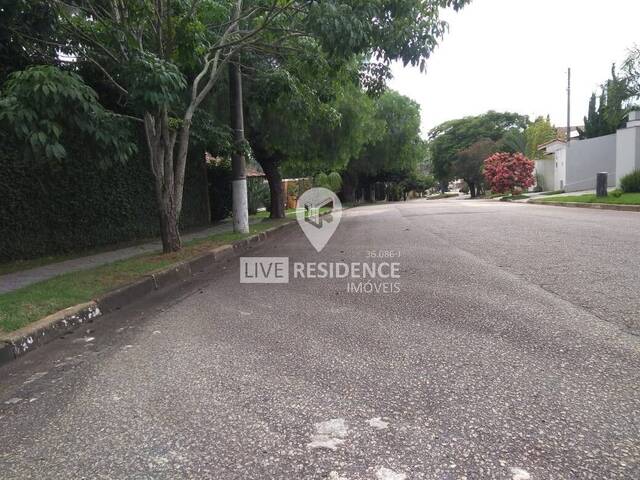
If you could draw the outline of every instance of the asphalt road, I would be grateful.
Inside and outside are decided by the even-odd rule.
[[[347,211],[332,241],[317,255],[297,228],[250,251],[251,256],[288,256],[292,262],[373,262],[369,252],[392,252],[401,269],[397,287],[386,293],[348,292],[348,279],[291,279],[290,284],[240,285],[237,259],[170,292],[161,293],[38,350],[0,369],[0,478],[150,478],[391,480],[412,479],[640,479],[640,213],[450,200],[372,206]]]

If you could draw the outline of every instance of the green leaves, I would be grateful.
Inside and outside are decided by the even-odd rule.
[[[440,10],[446,8],[460,9],[471,0],[405,0],[401,1],[375,0],[364,1],[358,0],[343,1],[335,0],[323,2],[312,2],[306,17],[306,27],[308,31],[313,32],[323,46],[331,55],[347,57],[354,54],[371,54],[377,61],[386,64],[394,60],[401,60],[404,64],[419,65],[423,68],[427,59],[447,29],[447,24],[439,18]]]
[[[138,52],[130,63],[127,73],[130,79],[130,93],[132,101],[143,110],[154,111],[165,106],[169,108],[176,107],[182,99],[187,85],[186,80],[178,66],[171,62],[160,58],[154,54],[147,52]]]
[[[76,73],[63,71],[53,66],[37,66],[13,73],[3,87],[3,94],[0,100],[0,121],[7,126],[19,142],[26,145],[34,158],[57,161],[63,160],[68,153],[64,145],[65,141],[81,137],[94,146],[96,156],[100,162],[126,161],[136,150],[135,144],[129,140],[128,122],[117,117],[103,108],[98,102],[96,93],[82,81]]]
[[[414,172],[418,163],[424,160],[425,152],[424,143],[420,137],[420,110],[418,105],[410,99],[394,91],[387,91],[379,97],[372,99],[363,93],[362,94],[372,104],[372,112],[367,124],[367,137],[357,153],[353,156],[348,164],[346,174],[347,183],[351,182],[362,187],[376,181],[392,181],[397,182],[405,180]]]
[[[489,111],[485,114],[448,121],[435,127],[429,132],[430,144],[430,151],[432,160],[433,172],[437,179],[441,181],[448,181],[453,173],[451,169],[456,156],[460,152],[480,140],[485,139],[496,141],[503,139],[506,133],[513,130],[524,130],[528,124],[528,117],[514,113]]]
[[[611,69],[611,77],[606,83],[601,86],[602,90],[598,100],[599,106],[596,110],[596,95],[594,92],[589,100],[588,116],[584,118],[585,125],[584,130],[578,129],[581,138],[592,138],[615,133],[617,129],[623,126],[626,118],[630,110],[629,105],[629,101],[634,97],[633,75],[629,75],[629,59],[624,66],[626,72],[626,76],[621,77],[616,74],[615,63]]]

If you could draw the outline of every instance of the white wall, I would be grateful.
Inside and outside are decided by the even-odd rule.
[[[536,180],[538,176],[542,177],[542,185],[540,185],[544,191],[549,191],[555,189],[555,160],[553,156],[549,158],[541,159],[535,159],[535,168]]]
[[[598,172],[608,172],[608,186],[612,187],[616,185],[616,179],[617,133],[605,136],[583,140],[572,140],[566,152],[564,190],[568,192],[584,190],[591,190],[596,188],[596,177]]]
[[[640,127],[636,126],[632,126],[624,129],[618,130],[617,135],[616,155],[617,185],[619,187],[619,179],[636,169],[640,169]]]
[[[555,162],[554,185],[553,190],[562,190],[565,188],[566,180],[566,147],[556,151],[554,155],[555,155]]]

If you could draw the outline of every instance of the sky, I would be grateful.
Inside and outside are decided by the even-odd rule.
[[[433,127],[447,120],[483,113],[488,110],[511,111],[535,117],[549,114],[555,126],[566,126],[566,110],[567,68],[572,67],[572,125],[582,125],[591,93],[610,76],[611,63],[623,61],[629,48],[636,44],[640,46],[640,0],[472,0],[471,4],[458,13],[444,12],[443,17],[450,23],[450,29],[428,62],[426,73],[420,73],[419,69],[395,64],[390,87],[418,102],[421,106],[423,137]]]

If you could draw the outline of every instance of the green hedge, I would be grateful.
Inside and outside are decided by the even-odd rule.
[[[630,173],[624,176],[620,180],[620,185],[623,192],[628,193],[640,193],[640,170],[635,170]]]
[[[91,153],[80,148],[72,149],[66,159],[57,164],[24,160],[19,149],[0,136],[1,147],[0,154],[0,262],[38,257],[47,255],[75,252],[116,243],[157,236],[159,231],[153,183],[143,143],[140,147],[138,156],[125,163],[99,167],[91,157]],[[187,164],[181,225],[183,229],[210,224],[204,155],[200,152],[191,154]]]

